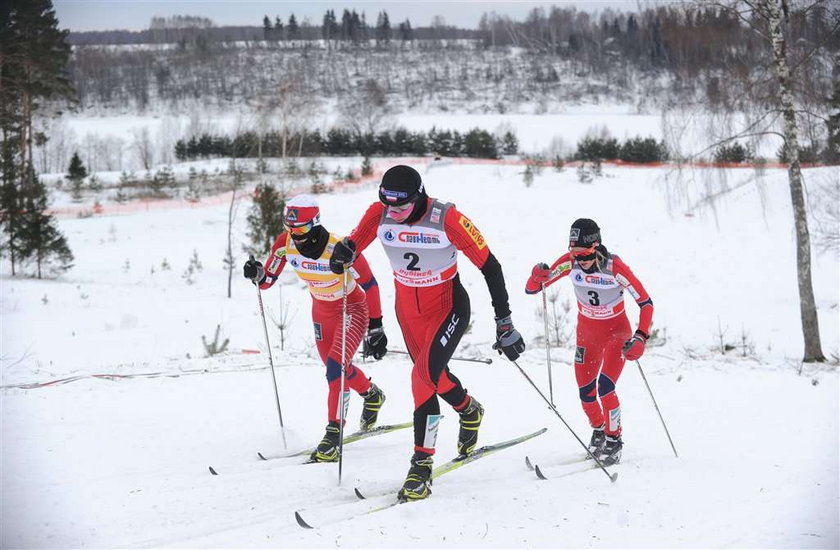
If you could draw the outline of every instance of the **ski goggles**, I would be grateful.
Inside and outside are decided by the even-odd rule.
[[[316,218],[304,224],[300,225],[293,226],[285,224],[287,230],[292,236],[301,237],[307,235],[315,226],[319,225],[319,220]]]
[[[571,247],[569,250],[570,254],[575,260],[582,261],[590,261],[596,259],[596,248],[597,247],[593,246],[588,248],[576,247]]]
[[[387,208],[389,214],[400,215],[412,209],[414,205],[413,201],[403,205],[398,206],[388,205]]]

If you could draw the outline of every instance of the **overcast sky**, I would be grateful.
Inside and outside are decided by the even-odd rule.
[[[264,14],[270,17],[280,16],[285,22],[293,12],[300,23],[306,17],[313,24],[319,25],[326,9],[334,9],[339,19],[344,9],[355,10],[360,13],[365,12],[368,23],[375,23],[378,12],[386,10],[393,25],[408,18],[414,27],[428,26],[433,16],[440,15],[447,24],[465,28],[477,28],[482,13],[493,11],[501,15],[507,15],[516,20],[522,20],[532,8],[541,6],[547,8],[553,5],[576,8],[590,12],[601,12],[608,8],[625,12],[638,11],[637,0],[603,0],[538,2],[532,1],[473,1],[465,0],[454,2],[432,1],[359,1],[337,2],[329,0],[311,0],[307,2],[244,0],[53,0],[61,28],[68,28],[73,31],[118,29],[139,30],[148,28],[152,16],[193,15],[211,18],[217,26],[234,25],[250,25],[261,26]]]

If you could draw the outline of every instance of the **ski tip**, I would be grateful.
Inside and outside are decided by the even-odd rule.
[[[614,482],[617,480],[618,476],[618,472],[609,475],[611,482],[615,483]]]
[[[359,490],[358,488],[354,488],[355,495],[356,495],[358,499],[365,500],[366,498]]]
[[[309,529],[313,529],[313,527],[306,523],[301,516],[297,510],[295,513],[295,518],[297,522],[302,528]]]
[[[534,469],[534,468],[528,456],[526,454],[525,460],[526,466],[529,470],[533,471]]]
[[[534,465],[534,470],[538,478],[542,480],[547,480],[547,477],[543,474],[538,465]]]
[[[493,362],[492,358],[488,358],[485,360],[486,364],[492,364]]]
[[[257,454],[260,460],[266,461],[268,460],[262,453],[258,451]]]
[[[211,466],[208,467],[211,474],[215,476],[218,475],[218,474],[215,469]]]

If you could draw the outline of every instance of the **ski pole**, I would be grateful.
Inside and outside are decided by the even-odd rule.
[[[550,349],[548,323],[547,302],[545,282],[541,283],[542,291],[542,299],[544,323],[545,342],[546,352],[546,358],[548,374],[550,402],[553,406],[553,388]]]
[[[518,364],[515,360],[510,360],[538,393],[549,406],[549,407],[578,441],[587,453],[595,462],[598,466],[609,478],[613,482],[617,479],[618,473],[609,474],[602,462],[589,450],[587,446],[579,437],[559,413],[556,408],[545,396],[539,389],[538,387],[522,368]]]
[[[262,297],[259,283],[255,284],[257,291],[258,301],[264,332],[272,377],[276,403],[283,442],[284,449],[287,449],[287,444],[282,413],[279,400],[279,394],[274,369],[273,360],[268,333]],[[250,260],[255,261],[254,255],[250,255]]]
[[[640,362],[636,359],[636,363],[640,372],[659,417],[668,438],[668,439],[676,458],[678,454],[664,420],[645,375]]]
[[[489,358],[483,358],[479,359],[459,357],[451,357],[450,360],[453,360],[467,362],[476,362],[486,364],[491,364],[493,359]],[[409,355],[408,351],[398,350],[390,350],[389,348],[388,353],[393,353]]]
[[[339,400],[338,406],[340,407],[339,414],[339,453],[338,476],[338,484],[341,485],[342,477],[343,455],[343,435],[345,419],[345,400],[344,393],[346,373],[346,344],[347,322],[347,271],[345,266],[342,276],[342,320],[341,343],[341,376]]]

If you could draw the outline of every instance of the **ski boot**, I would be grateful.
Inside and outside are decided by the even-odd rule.
[[[588,449],[591,454],[597,458],[604,452],[605,438],[605,426],[601,425],[600,427],[594,428]]]
[[[620,461],[623,447],[623,442],[620,436],[606,436],[605,446],[602,455],[602,461],[605,466],[610,466],[616,464]]]
[[[419,500],[427,498],[431,493],[431,486],[432,482],[431,478],[433,459],[432,455],[416,450],[411,459],[411,466],[409,470],[405,481],[397,496],[400,501]]]
[[[376,423],[380,409],[386,398],[385,393],[372,382],[369,390],[360,396],[364,399],[363,408],[360,421],[360,431],[367,431],[373,428]]]
[[[324,437],[310,456],[310,460],[314,462],[337,462],[339,458],[339,422],[330,421],[326,428],[326,432]]]
[[[464,409],[457,411],[460,417],[459,422],[460,427],[458,439],[457,450],[460,456],[465,456],[469,454],[474,450],[478,440],[478,432],[484,413],[484,408],[474,397],[470,397],[469,403]]]

